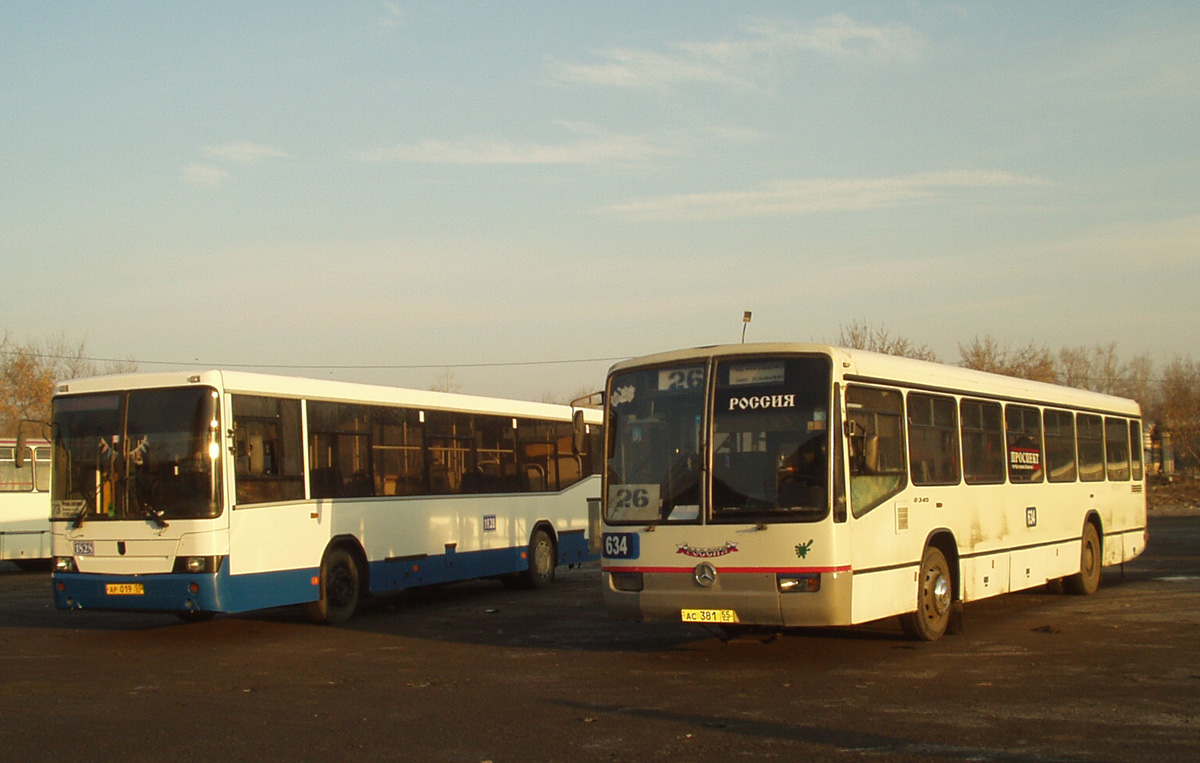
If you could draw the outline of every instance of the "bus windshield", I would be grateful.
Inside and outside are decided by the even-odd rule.
[[[606,509],[608,520],[615,522],[699,522],[701,459],[700,445],[707,372],[703,364],[637,370],[614,377],[608,394],[610,441],[608,457],[609,488]]]
[[[825,517],[828,511],[830,364],[825,356],[738,358],[718,362],[714,406],[712,522],[816,521]]]
[[[161,524],[167,519],[208,518],[221,513],[220,471],[216,467],[220,451],[217,393],[209,387],[180,388],[139,390],[56,398],[54,402],[54,458],[51,502],[53,518],[74,520],[145,519]]]
[[[829,514],[829,448],[830,362],[826,356],[778,356],[722,358],[713,366],[699,364],[634,370],[614,376],[609,391],[609,432],[607,521],[615,523],[699,522],[746,523],[818,521]],[[716,373],[710,415],[704,415],[709,373]],[[711,428],[711,437],[702,437],[705,425]],[[711,475],[703,467],[711,462]]]

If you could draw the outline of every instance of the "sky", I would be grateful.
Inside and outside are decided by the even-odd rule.
[[[1200,3],[1186,2],[426,2],[0,2],[0,330],[19,343],[63,336],[98,359],[135,360],[140,370],[225,366],[423,388],[446,383],[466,393],[557,400],[599,387],[616,359],[693,346],[746,341],[836,342],[843,326],[865,321],[958,361],[958,345],[986,335],[1011,346],[1079,347],[1115,342],[1121,358],[1200,357]]]

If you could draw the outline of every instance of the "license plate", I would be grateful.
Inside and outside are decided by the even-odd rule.
[[[144,589],[143,584],[137,583],[125,584],[106,584],[106,595],[144,595]]]
[[[705,623],[739,623],[736,611],[725,609],[685,609],[681,610],[682,622]]]

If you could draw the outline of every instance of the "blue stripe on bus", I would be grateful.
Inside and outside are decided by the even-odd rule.
[[[528,561],[525,557],[527,548],[521,547],[458,553],[453,547],[447,547],[447,554],[421,557],[407,557],[371,562],[370,567],[371,592],[378,594],[425,585],[431,585],[517,573],[528,569]],[[581,531],[560,533],[558,540],[558,564],[578,564],[595,558],[589,551],[587,539]]]
[[[294,570],[233,576],[229,574],[227,559],[219,573],[199,575],[183,573],[179,574],[124,575],[71,573],[53,573],[55,606],[60,609],[87,609],[173,612],[204,611],[232,613],[312,601],[317,598],[318,588],[312,582],[318,570]],[[109,594],[106,587],[112,584],[141,584],[142,594]],[[194,584],[198,590],[194,593],[188,589]]]
[[[58,609],[128,610],[169,612],[204,611],[235,613],[315,601],[320,592],[314,581],[319,574],[317,568],[237,575],[229,575],[227,558],[218,573],[205,575],[179,574],[125,575],[70,573],[53,573],[55,604]],[[511,548],[459,553],[448,547],[446,554],[425,557],[375,561],[369,564],[371,592],[380,594],[409,588],[517,573],[527,569],[526,546]],[[566,532],[559,535],[558,564],[576,564],[593,559],[583,532]],[[107,594],[109,584],[141,584],[143,594]],[[194,583],[199,590],[195,593],[189,592],[189,586]]]

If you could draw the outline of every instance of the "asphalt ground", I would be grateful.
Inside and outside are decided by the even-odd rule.
[[[1100,590],[1091,597],[1073,597],[1040,589],[967,604],[964,632],[929,644],[905,641],[894,618],[854,628],[805,630],[726,641],[696,625],[632,623],[610,619],[601,606],[598,565],[560,571],[558,583],[544,591],[510,591],[491,581],[460,584],[373,601],[344,627],[312,626],[298,607],[185,624],[168,615],[56,611],[51,604],[48,575],[0,564],[0,760],[179,761],[249,760],[586,761],[871,760],[1078,761],[1200,760],[1200,516],[1152,516],[1150,548],[1126,568],[1107,568]]]

